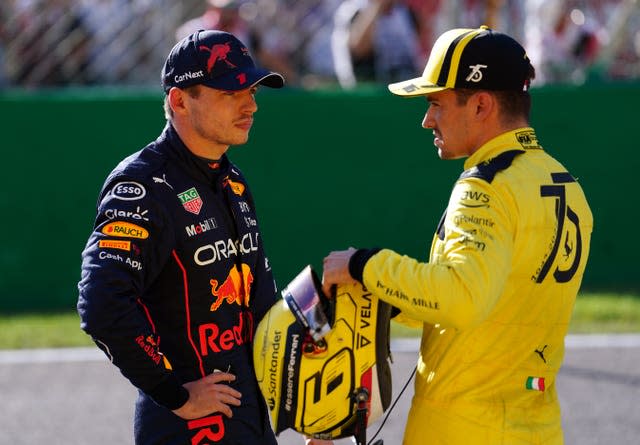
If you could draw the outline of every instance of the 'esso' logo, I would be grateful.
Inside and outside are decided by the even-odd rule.
[[[143,185],[136,182],[127,181],[125,182],[120,182],[115,185],[112,190],[112,195],[116,198],[122,200],[128,201],[140,199],[146,195],[146,191]]]

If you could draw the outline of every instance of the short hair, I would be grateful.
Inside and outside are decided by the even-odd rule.
[[[169,98],[169,94],[165,94],[163,106],[165,118],[169,121],[173,120],[174,113],[170,106],[168,96]],[[199,97],[200,93],[200,85],[194,85],[181,89],[186,92],[190,97],[195,98]]]
[[[531,66],[527,77],[527,90],[521,91],[502,91],[467,89],[455,89],[457,105],[465,105],[472,95],[480,91],[484,91],[494,96],[499,105],[501,121],[507,125],[516,119],[523,118],[528,122],[530,118],[531,104],[531,97],[528,90],[528,86],[535,77],[535,69]]]

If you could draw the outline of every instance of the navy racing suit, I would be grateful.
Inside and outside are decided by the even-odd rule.
[[[107,178],[100,194],[95,225],[84,250],[78,304],[82,327],[130,382],[139,389],[134,425],[136,444],[276,444],[265,405],[256,381],[252,360],[252,340],[256,325],[276,300],[276,286],[263,247],[253,201],[245,180],[239,170],[224,156],[215,163],[193,156],[169,123],[158,139],[121,162]],[[201,378],[217,370],[228,371],[237,377],[230,385],[242,393],[241,406],[232,408],[234,416],[230,419],[220,413],[189,421],[174,415],[171,410],[181,407],[190,397],[182,384]]]

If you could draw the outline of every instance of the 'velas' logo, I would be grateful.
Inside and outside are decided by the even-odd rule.
[[[210,279],[211,288],[211,292],[215,299],[210,308],[211,311],[217,311],[224,301],[229,304],[234,304],[249,306],[251,285],[254,279],[253,275],[250,268],[246,263],[241,263],[241,272],[236,266],[232,266],[228,276],[223,282],[219,284],[218,280]]]
[[[192,188],[177,195],[182,205],[187,211],[197,215],[200,211],[203,205],[203,202],[194,186]]]
[[[130,223],[122,221],[117,221],[106,224],[102,229],[102,233],[112,236],[135,238],[142,239],[146,239],[149,235],[147,230],[137,225]]]
[[[229,186],[233,193],[239,196],[242,196],[245,190],[245,185],[239,182],[232,181],[232,180],[227,177],[226,177],[223,182],[223,187]]]
[[[231,49],[229,42],[228,42],[223,44],[215,44],[210,48],[202,44],[198,49],[206,51],[210,53],[207,63],[207,70],[210,75],[212,70],[216,63],[220,60],[226,63],[228,67],[232,68],[236,68],[236,66],[226,59]]]
[[[465,80],[477,83],[481,81],[483,77],[483,74],[481,70],[483,68],[487,68],[487,65],[478,64],[476,65],[470,65],[469,67],[471,70],[469,74],[466,78]]]

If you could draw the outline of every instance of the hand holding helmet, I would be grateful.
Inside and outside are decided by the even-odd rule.
[[[273,428],[276,434],[291,428],[313,439],[328,440],[354,436],[359,444],[365,444],[366,427],[383,414],[391,402],[391,373],[389,363],[389,328],[391,307],[375,297],[359,283],[337,286],[335,298],[329,300],[321,290],[321,284],[311,267],[307,266],[282,292],[283,298],[270,309],[258,326],[254,343],[254,365],[259,385],[269,408]]]

